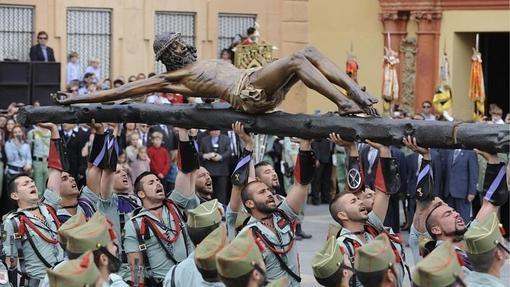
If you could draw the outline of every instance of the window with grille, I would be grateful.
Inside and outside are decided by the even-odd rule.
[[[195,13],[189,12],[179,12],[157,11],[155,18],[155,35],[157,35],[166,32],[177,32],[181,33],[182,39],[187,43],[195,46]],[[155,73],[162,73],[166,72],[166,67],[159,61],[154,63]]]
[[[32,46],[33,36],[33,12],[34,8],[31,6],[18,6],[0,5],[0,60],[7,59],[17,59],[21,61],[29,61],[30,59],[29,55],[30,47]]]
[[[256,15],[237,14],[225,14],[221,13],[219,16],[219,27],[218,50],[218,57],[219,57],[221,50],[230,47],[233,42],[240,39],[240,36],[245,36],[248,28],[255,27]]]
[[[67,11],[67,54],[75,51],[79,54],[81,70],[83,73],[88,65],[89,59],[96,58],[100,61],[99,65],[101,72],[99,81],[105,78],[109,78],[111,69],[111,43],[112,39],[111,28],[111,9],[93,9],[69,8]]]

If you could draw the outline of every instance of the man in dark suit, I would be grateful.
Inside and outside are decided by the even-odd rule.
[[[51,62],[55,62],[54,52],[52,48],[48,46],[47,47],[48,38],[48,34],[44,31],[40,31],[37,36],[37,42],[39,43],[31,47],[30,52],[30,60],[33,61]]]
[[[416,208],[416,187],[418,175],[418,172],[420,168],[422,157],[419,153],[412,153],[406,156],[407,180],[406,178],[407,186],[407,212],[406,225],[402,230],[407,230],[410,226],[412,224],[414,215]],[[442,188],[442,176],[441,159],[438,151],[433,149],[430,150],[432,161],[432,166],[434,182],[434,196],[438,196],[441,192]]]
[[[478,162],[476,154],[474,151],[470,150],[454,149],[456,150],[443,150],[442,155],[443,169],[445,177],[445,184],[442,198],[447,202],[449,206],[453,208],[461,215],[465,222],[470,222],[471,218],[471,202],[474,198],[477,191],[476,186],[478,178]]]
[[[213,191],[214,197],[218,199],[222,204],[227,205],[227,200],[226,196],[227,192],[227,183],[229,175],[229,162],[231,154],[230,141],[228,135],[221,134],[219,130],[211,130],[208,136],[203,137],[200,142],[199,154],[202,166],[208,170],[212,179],[213,185]]]
[[[86,165],[86,159],[82,157],[82,150],[86,142],[88,141],[90,132],[79,127],[74,124],[63,124],[60,132],[60,136],[64,143],[64,148],[66,149],[70,168],[69,172],[75,179],[80,189],[85,184],[85,169],[81,168]]]
[[[312,141],[312,148],[315,154],[317,160],[316,167],[316,173],[312,183],[312,187],[311,191],[312,197],[312,205],[329,204],[331,198],[330,193],[332,182],[331,184],[332,166],[332,155],[334,151],[334,144],[330,141],[326,139],[317,139]]]
[[[391,227],[395,233],[400,233],[400,224],[399,203],[401,194],[405,194],[407,190],[406,183],[407,174],[405,155],[395,146],[390,146],[391,156],[397,160],[399,169],[400,181],[401,179],[399,192],[390,196],[387,213],[384,222],[384,226]],[[374,184],[377,165],[379,158],[379,151],[364,143],[360,149],[360,157],[365,177],[365,186],[368,186],[370,189],[375,190]]]

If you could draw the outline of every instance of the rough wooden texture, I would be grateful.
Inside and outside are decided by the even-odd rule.
[[[56,123],[89,123],[93,118],[97,122],[132,122],[154,124],[166,124],[188,128],[221,129],[230,129],[233,122],[242,121],[249,132],[269,134],[281,136],[292,136],[306,138],[324,138],[331,132],[336,132],[346,139],[359,141],[368,139],[388,145],[392,144],[399,145],[405,135],[412,135],[416,137],[420,145],[435,148],[463,148],[467,149],[476,148],[492,152],[509,152],[510,146],[510,125],[459,123],[436,121],[396,120],[384,118],[377,118],[341,117],[335,114],[314,115],[298,114],[291,114],[279,112],[257,115],[246,114],[232,110],[227,104],[179,105],[175,106],[142,104],[135,103],[123,105],[113,105],[93,104],[85,106],[58,106],[36,107],[28,106],[21,109],[17,116],[17,120],[22,124],[26,125],[49,121]]]

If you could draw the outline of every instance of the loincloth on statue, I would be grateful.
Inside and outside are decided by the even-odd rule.
[[[252,74],[256,72],[259,68],[251,69],[245,70],[235,85],[226,92],[221,98],[231,104],[233,108],[250,114],[258,114],[270,111],[276,108],[285,98],[285,92],[281,89],[270,95],[266,94],[264,90],[255,88],[251,83],[250,79]]]

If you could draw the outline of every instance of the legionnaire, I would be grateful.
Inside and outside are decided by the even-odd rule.
[[[143,207],[135,212],[130,220],[126,223],[125,230],[124,246],[127,254],[131,272],[132,285],[138,286],[140,282],[151,286],[161,286],[166,275],[172,266],[186,259],[195,247],[189,237],[185,224],[185,216],[183,212],[196,207],[200,203],[192,187],[192,171],[196,169],[196,165],[187,166],[188,161],[181,161],[181,169],[176,180],[175,189],[167,200],[163,186],[156,174],[149,172],[142,173],[135,181],[134,189],[137,195],[141,199]],[[187,130],[179,129],[179,145],[188,145],[189,149],[179,149],[179,152],[196,152],[193,144],[189,139]]]
[[[315,278],[320,285],[328,287],[348,287],[351,277],[353,274],[353,269],[350,262],[344,254],[343,250],[337,242],[335,237],[331,236],[326,243],[316,255],[313,259],[312,264],[313,273]]]
[[[252,215],[247,223],[245,229],[251,230],[259,242],[263,243],[266,248],[263,253],[264,261],[267,268],[267,276],[268,280],[274,280],[283,276],[287,277],[290,286],[298,286],[301,279],[299,275],[298,251],[295,245],[296,219],[305,201],[314,172],[315,166],[315,160],[311,145],[309,140],[300,140],[300,149],[294,173],[295,178],[295,182],[288,195],[278,206],[270,187],[260,181],[254,181],[247,184],[241,191],[241,198],[246,209]]]
[[[466,252],[473,266],[473,271],[468,273],[465,279],[466,283],[470,286],[480,286],[503,287],[505,285],[501,278],[501,270],[509,256],[510,252],[508,248],[504,246],[504,240],[501,231],[499,222],[496,213],[492,213],[482,222],[470,227],[464,236]]]
[[[116,243],[116,235],[112,225],[102,213],[96,212],[88,222],[84,222],[84,217],[79,213],[71,217],[59,230],[59,237],[61,242],[65,247],[69,259],[76,259],[88,251],[92,251],[95,263],[100,272],[103,285],[108,286],[116,286],[121,287],[128,286],[117,273],[120,270],[121,262],[118,256],[118,249]],[[64,261],[54,267],[54,270],[59,270],[68,262]],[[48,286],[48,280],[46,277],[43,283],[40,287]]]
[[[197,207],[188,211],[188,218],[186,226],[191,240],[195,246],[199,246],[206,237],[212,236],[211,232],[215,231],[220,227],[225,230],[225,237],[226,235],[226,228],[221,223],[220,203],[215,198],[214,200],[205,202],[201,204]],[[189,256],[177,265],[172,266],[166,276],[163,285],[172,287],[175,286],[202,286],[207,283],[202,277],[195,260],[196,254],[196,249],[193,253],[192,251]],[[212,238],[218,242],[215,243],[220,243],[223,234],[219,231]]]
[[[64,259],[64,253],[59,243],[57,233],[60,223],[55,211],[51,206],[40,203],[37,188],[33,180],[25,174],[20,174],[10,180],[7,186],[9,197],[19,205],[17,210],[7,215],[4,219],[4,225],[6,236],[3,245],[3,250],[6,255],[6,263],[10,271],[9,277],[12,285],[17,286],[18,273],[21,275],[19,285],[24,286],[37,286],[44,277],[47,268],[51,268]],[[62,144],[58,136],[58,130],[51,129],[50,153],[48,159],[48,165],[50,169],[48,183],[48,189],[58,189],[60,185],[60,177],[59,172],[62,168],[61,158],[58,154]],[[46,128],[48,125],[40,125]]]
[[[472,264],[466,253],[462,248],[462,242],[464,238],[464,234],[468,230],[467,225],[459,214],[452,208],[441,201],[437,201],[428,208],[428,213],[422,221],[428,233],[435,242],[437,246],[446,241],[452,242],[458,255],[462,258],[462,264],[467,270],[472,270]],[[473,226],[480,223],[490,214],[497,211],[499,206],[503,205],[508,199],[508,188],[504,180],[506,175],[505,164],[500,162],[497,155],[477,150],[477,152],[487,160],[487,167],[483,187],[483,201],[482,206],[471,224]],[[410,149],[423,155],[424,159],[420,168],[420,174],[418,178],[417,189],[417,199],[423,201],[432,200],[433,181],[430,160],[430,152],[425,148],[418,146],[415,139],[409,137],[404,142]]]
[[[165,279],[164,286],[191,286],[195,287],[208,286],[216,286],[221,287],[225,286],[220,280],[218,276],[216,262],[216,254],[219,252],[228,244],[227,231],[225,225],[221,225],[208,235],[196,248],[193,257],[189,258],[182,262],[170,271]],[[180,269],[180,274],[178,276],[176,271]]]
[[[266,276],[266,267],[262,255],[261,250],[264,246],[257,244],[253,236],[252,232],[248,230],[244,230],[229,244],[220,251],[216,256],[216,263],[218,275],[219,275],[222,282],[228,287],[256,287],[263,286],[267,283]]]
[[[399,286],[398,277],[396,267],[396,256],[392,249],[388,236],[386,234],[382,233],[373,240],[356,249],[355,262],[354,268],[356,272],[356,277],[364,286],[383,287],[394,287]]]
[[[348,174],[347,184],[348,192],[343,192],[336,195],[331,202],[329,207],[331,215],[336,222],[343,226],[337,234],[337,241],[343,248],[353,267],[355,265],[355,250],[373,240],[378,235],[382,233],[386,234],[390,240],[390,246],[397,256],[397,268],[398,281],[402,284],[407,267],[405,260],[403,248],[400,238],[394,234],[390,228],[384,227],[383,223],[387,210],[390,195],[398,192],[400,182],[397,164],[388,147],[367,140],[367,143],[379,150],[380,159],[377,164],[375,179],[375,191],[374,200],[371,211],[364,205],[364,201],[360,199],[359,194],[364,192],[365,187],[362,169],[359,159],[358,150],[355,143],[345,141],[337,134],[330,134],[330,139],[337,144],[345,146],[349,153],[349,158],[347,166]],[[357,278],[355,283],[351,283],[355,286],[362,286],[361,282]]]
[[[94,257],[91,251],[88,251],[79,258],[65,262],[59,270],[48,270],[48,274],[50,286],[55,287],[72,287],[95,286],[101,286],[102,281],[101,279],[100,272],[94,263]]]
[[[437,247],[426,257],[417,264],[414,269],[412,275],[412,281],[414,286],[421,287],[433,286],[436,287],[461,286],[466,286],[462,278],[463,278],[462,266],[455,251],[454,247],[450,241],[446,241]]]

